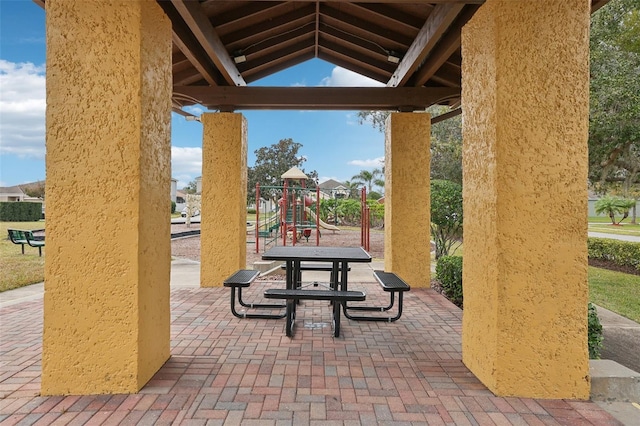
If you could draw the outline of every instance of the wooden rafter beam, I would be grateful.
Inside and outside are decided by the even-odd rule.
[[[174,86],[174,93],[184,97],[196,99],[201,104],[208,108],[223,111],[262,109],[281,110],[286,109],[299,110],[396,110],[405,111],[422,110],[431,105],[459,97],[461,89],[451,88],[402,87],[397,88],[335,87],[260,87],[246,86],[242,87],[228,86],[208,87]]]
[[[218,85],[222,79],[218,72],[213,65],[208,59],[205,52],[193,37],[191,33],[182,20],[180,16],[171,3],[167,2],[160,2],[160,4],[172,23],[172,38],[173,42],[193,66],[210,85]]]
[[[404,86],[415,71],[435,46],[437,42],[456,18],[462,9],[464,5],[454,4],[441,4],[436,7],[425,22],[418,34],[401,61],[396,70],[387,83],[387,86],[391,87]]]
[[[460,14],[454,23],[449,29],[446,35],[440,39],[437,45],[431,52],[426,60],[410,79],[409,84],[417,86],[424,85],[450,57],[450,56],[460,48],[461,44],[461,29],[477,10],[478,6],[470,6],[465,9]]]
[[[431,124],[435,124],[446,120],[458,115],[462,113],[462,108],[457,108],[453,110],[437,116],[432,118],[431,120]]]
[[[201,46],[218,69],[229,86],[230,85],[243,86],[247,84],[242,77],[236,66],[209,20],[202,10],[202,6],[197,2],[180,0],[171,0],[176,10],[190,29]]]

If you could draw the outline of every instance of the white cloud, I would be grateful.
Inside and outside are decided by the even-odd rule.
[[[183,110],[192,114],[196,116],[200,116],[202,113],[207,112],[207,109],[206,109],[200,105],[194,104],[196,105],[192,105],[186,106],[183,109]]]
[[[46,103],[45,70],[44,66],[37,66],[31,63],[15,63],[0,59],[0,153],[17,155],[23,157],[42,159],[45,153],[45,119]]]
[[[385,161],[384,157],[379,157],[374,159],[358,160],[352,160],[348,162],[348,164],[365,168],[379,168],[383,166]]]
[[[342,87],[384,87],[385,84],[356,73],[341,67],[335,67],[332,71],[331,76],[323,78],[319,86]]]
[[[172,176],[178,180],[177,186],[179,189],[185,187],[191,181],[202,174],[202,149],[198,147],[180,147],[172,146],[171,150]]]

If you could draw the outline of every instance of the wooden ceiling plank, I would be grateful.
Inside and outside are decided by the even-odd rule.
[[[171,3],[167,2],[159,2],[162,8],[172,22],[172,39],[174,43],[194,67],[210,85],[219,85],[221,78],[218,72],[207,58],[206,54],[202,48],[193,38],[191,33],[186,27],[180,16]]]
[[[384,60],[387,59],[388,54],[376,44],[364,39],[352,35],[348,33],[345,33],[331,26],[321,25],[321,34],[326,36],[331,36],[344,42],[365,50],[370,51],[372,56],[377,56]]]
[[[227,110],[272,109],[276,110],[289,109],[318,110],[422,110],[433,104],[445,101],[460,95],[460,89],[449,88],[401,87],[397,88],[377,87],[262,87],[246,86],[242,87],[228,86],[206,87],[182,86],[175,86],[174,93],[196,99],[201,104],[210,109]]]
[[[202,75],[193,68],[189,68],[178,72],[174,71],[173,74],[173,85],[188,85],[196,83],[202,80]]]
[[[426,21],[392,76],[387,83],[387,86],[394,87],[405,85],[411,76],[434,47],[437,42],[454,21],[463,8],[463,5],[455,4],[442,4],[435,7],[433,12]]]
[[[300,51],[283,61],[271,65],[260,70],[251,70],[250,73],[245,75],[245,80],[250,83],[278,72],[289,68],[314,58],[314,49],[310,49],[307,51]]]
[[[219,37],[208,18],[204,13],[199,3],[194,1],[172,0],[174,6],[210,58],[224,77],[225,81],[230,85],[242,86],[247,85]]]
[[[267,20],[248,29],[238,30],[225,35],[222,39],[226,45],[236,45],[244,43],[251,44],[247,40],[271,36],[278,28],[285,27],[289,28],[299,26],[298,22],[305,19],[310,22],[314,22],[315,10],[315,5],[301,7],[272,19]]]
[[[352,60],[329,50],[324,49],[320,49],[319,54],[319,58],[328,62],[364,76],[379,82],[383,83],[388,80],[390,73],[385,74],[378,70],[372,70],[354,63]]]
[[[410,46],[413,40],[413,38],[393,30],[371,22],[349,13],[339,10],[332,6],[326,6],[326,3],[321,6],[320,11],[321,15],[331,18],[341,23],[340,26],[348,26],[364,33],[368,33],[370,37],[383,39],[393,43],[405,46]]]
[[[404,12],[386,4],[362,3],[352,3],[353,6],[369,13],[374,14],[380,18],[389,21],[390,25],[401,25],[408,29],[414,30],[418,30],[422,27],[423,21],[418,17]]]
[[[481,5],[487,0],[410,0],[410,3],[430,5],[431,4],[451,3],[466,4],[476,4]],[[365,3],[399,4],[407,3],[408,0],[357,0],[358,2]],[[353,0],[318,0],[322,3],[353,3]],[[234,0],[240,2],[244,1],[273,2],[279,2],[283,0]],[[304,3],[308,3],[310,0],[286,0],[293,3],[297,2]],[[202,4],[214,3],[221,0],[203,0]]]
[[[394,72],[395,66],[384,59],[385,60],[377,60],[373,57],[362,54],[355,50],[347,48],[343,45],[327,40],[321,40],[320,47],[349,58],[354,61],[363,64],[363,67],[373,70],[380,70],[385,71],[390,74]]]
[[[314,56],[318,58],[318,49],[320,33],[319,30],[320,18],[320,14],[319,12],[320,8],[320,4],[318,0],[316,0],[315,17],[315,41]]]
[[[254,60],[248,60],[244,63],[239,65],[239,68],[242,72],[250,70],[254,68],[259,68],[271,63],[278,62],[279,59],[282,59],[294,54],[299,51],[313,48],[315,44],[313,37],[309,37],[302,40],[297,43],[287,46],[284,48],[276,50],[267,55],[262,56]]]
[[[214,26],[220,35],[230,26],[241,25],[243,21],[254,16],[259,16],[270,13],[271,10],[279,7],[284,3],[275,1],[273,2],[245,2],[239,7],[217,14],[216,13]]]

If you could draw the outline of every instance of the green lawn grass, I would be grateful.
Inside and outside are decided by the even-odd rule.
[[[592,216],[588,217],[588,222],[591,223],[606,223],[611,224],[611,219],[607,216]],[[631,222],[631,217],[627,217],[622,223],[627,224]],[[622,217],[619,215],[616,216],[616,221],[620,219]],[[640,219],[640,217],[636,219]]]
[[[592,232],[597,232],[621,235],[640,236],[640,224],[632,224],[624,222],[620,225],[612,225],[610,221],[609,223],[589,223],[588,230]]]
[[[43,229],[45,226],[43,221],[37,222],[0,222],[0,292],[44,281],[44,260],[46,253],[46,246],[42,248],[42,257],[39,258],[38,249],[25,245],[25,254],[21,255],[21,247],[12,243],[8,238],[7,228],[29,230]]]
[[[589,287],[590,301],[596,304],[619,314],[640,323],[640,276],[622,273],[593,267],[589,267]]]

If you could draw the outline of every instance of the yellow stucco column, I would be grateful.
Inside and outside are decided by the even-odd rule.
[[[42,383],[42,395],[125,393],[138,391],[169,358],[170,328],[169,295],[170,263],[170,197],[171,24],[155,1],[121,1],[108,3],[89,0],[46,0],[47,45],[47,138],[46,142],[47,208]]]
[[[203,127],[203,162],[201,210],[202,214],[201,235],[201,287],[219,287],[227,277],[237,270],[246,268],[246,213],[247,181],[247,121],[241,113],[208,113],[201,116]]]
[[[543,398],[588,398],[590,385],[587,344],[587,162],[589,47],[589,2],[582,0],[540,0],[534,1],[488,0],[463,30],[464,239],[464,267],[463,361],[480,380],[498,395]]]
[[[385,270],[397,274],[414,287],[430,287],[430,115],[425,113],[392,113],[386,120],[385,153],[385,248],[384,252]]]

